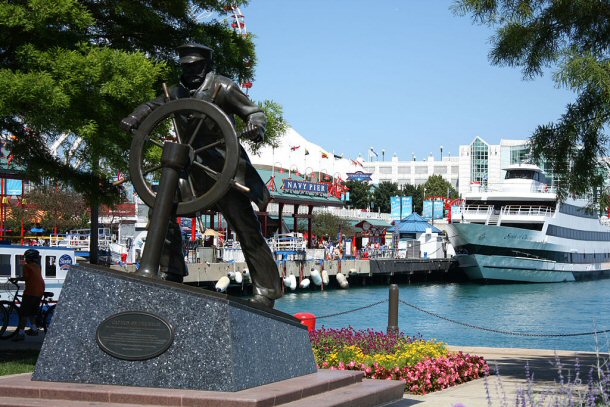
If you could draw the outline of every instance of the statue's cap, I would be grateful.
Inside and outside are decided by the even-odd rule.
[[[213,54],[213,50],[205,45],[194,43],[187,43],[176,48],[179,58],[179,62],[182,64],[186,64],[191,63],[202,60],[210,60]]]

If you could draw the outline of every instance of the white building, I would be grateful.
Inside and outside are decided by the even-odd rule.
[[[388,161],[370,161],[362,163],[364,167],[363,172],[373,173],[371,176],[373,184],[387,181],[396,183],[400,186],[408,184],[417,186],[425,183],[431,175],[440,175],[449,182],[456,188],[458,187],[459,173],[459,158],[448,156],[442,158],[442,160],[435,160],[434,155],[429,155],[426,160],[420,161],[414,160],[404,161],[400,161],[396,154]]]

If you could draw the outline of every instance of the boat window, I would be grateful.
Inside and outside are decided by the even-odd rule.
[[[15,273],[16,277],[22,277],[23,275],[23,266],[25,265],[25,261],[23,256],[21,255],[15,255]]]
[[[45,276],[48,277],[56,277],[57,273],[56,258],[56,256],[46,256],[45,259]]]
[[[506,171],[505,179],[534,179],[536,172],[530,170],[518,169],[511,169]]]
[[[9,277],[11,276],[11,267],[10,260],[11,256],[6,254],[2,254],[4,255],[0,255],[0,276],[4,276]]]

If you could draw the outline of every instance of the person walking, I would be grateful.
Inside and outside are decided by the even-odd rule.
[[[25,287],[19,312],[20,317],[17,334],[12,341],[20,341],[24,340],[26,334],[25,327],[28,321],[31,329],[27,331],[27,335],[35,336],[38,335],[38,327],[36,323],[36,317],[45,289],[45,283],[41,273],[40,258],[40,253],[34,249],[29,249],[24,252],[25,265],[23,267],[23,276],[18,278],[19,281],[25,281]]]
[[[235,180],[249,188],[249,193],[231,189],[216,204],[217,209],[221,212],[232,229],[236,231],[252,280],[254,296],[250,301],[269,308],[273,308],[275,300],[282,296],[281,280],[273,255],[262,233],[260,223],[252,207],[251,202],[255,203],[259,209],[264,209],[270,198],[269,191],[257,171],[252,165],[244,148],[240,145],[238,171]],[[246,123],[246,129],[241,138],[247,138],[257,143],[264,142],[266,118],[262,109],[248,98],[231,79],[217,74],[212,70],[213,60],[213,50],[205,45],[190,43],[178,47],[177,51],[182,70],[182,75],[179,84],[169,89],[170,99],[195,98],[213,103],[225,112],[233,122],[236,114]],[[182,236],[174,216],[169,224],[169,228],[161,259],[160,277],[170,281],[181,282],[188,273],[182,252]],[[152,111],[165,103],[164,96],[136,107],[131,115],[122,120],[121,127],[130,132],[138,128],[140,124]],[[220,146],[200,152],[197,158],[211,167],[222,167],[224,152]],[[198,193],[206,190],[214,181],[203,171],[196,167],[190,167],[195,189]],[[205,145],[209,140],[219,136],[214,130],[201,125],[193,143],[195,149]],[[186,128],[195,128],[193,120],[186,117]]]

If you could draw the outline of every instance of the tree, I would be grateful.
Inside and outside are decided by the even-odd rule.
[[[327,212],[322,212],[320,213],[314,213],[312,221],[312,233],[318,236],[328,236],[332,240],[336,239],[340,231],[344,235],[350,236],[354,234],[354,229],[348,220]]]
[[[449,198],[457,198],[458,194],[451,184],[440,175],[431,175],[423,186],[426,196],[441,196]]]
[[[383,181],[378,184],[374,190],[372,200],[375,205],[375,208],[384,213],[390,213],[391,209],[391,197],[399,195],[399,191],[398,184],[394,182],[387,181]]]
[[[569,192],[578,194],[590,192],[591,187],[602,186],[604,177],[598,168],[607,166],[600,159],[606,152],[608,125],[610,121],[610,17],[610,3],[605,0],[495,0],[459,0],[454,7],[455,12],[462,15],[470,13],[475,22],[497,27],[496,35],[492,39],[490,59],[493,64],[521,67],[524,78],[529,79],[543,75],[545,68],[554,67],[553,77],[558,86],[564,87],[576,93],[575,101],[567,106],[564,114],[554,123],[538,125],[530,139],[534,160],[546,159],[550,162],[553,172],[560,177],[559,193],[562,198]]]
[[[36,183],[48,177],[61,180],[83,194],[91,207],[92,230],[97,230],[97,208],[100,203],[113,204],[120,199],[119,190],[109,183],[119,171],[126,174],[131,136],[118,129],[119,122],[139,104],[154,97],[159,91],[162,82],[176,82],[179,74],[174,48],[188,40],[209,44],[215,51],[215,70],[240,82],[251,80],[256,62],[252,37],[239,35],[221,21],[227,6],[245,4],[244,0],[228,2],[221,0],[192,0],[151,2],[144,0],[22,0],[0,3],[0,96],[0,134],[12,137],[12,151],[16,162],[27,165],[27,176]],[[267,142],[272,143],[282,127],[281,108],[262,102],[272,116]],[[64,146],[65,159],[55,156],[48,147],[65,136],[73,144]],[[216,17],[203,21],[196,18],[203,10],[215,13]],[[95,246],[96,234],[92,234],[92,246]],[[96,255],[92,249],[92,263]]]
[[[365,181],[354,181],[350,180],[345,183],[345,185],[349,190],[349,199],[347,202],[347,204],[354,208],[361,209],[366,209],[370,206],[371,200],[370,185]]]
[[[240,82],[251,80],[256,60],[252,38],[236,34],[221,19],[228,2],[217,0],[156,2],[152,8],[148,1],[104,0],[65,0],[54,2],[29,0],[0,4],[0,85],[4,91],[0,95],[0,128],[4,134],[15,135],[13,153],[17,162],[26,163],[29,177],[36,182],[47,176],[66,181],[89,198],[111,203],[118,198],[116,189],[109,187],[107,180],[111,179],[120,171],[125,173],[131,137],[120,130],[118,124],[134,107],[159,93],[161,81],[176,82],[179,73],[174,55],[175,46],[190,40],[209,44],[215,51],[216,70]],[[47,147],[67,133],[70,141],[83,140],[76,151],[71,151],[71,163],[82,163],[78,168],[52,155]],[[265,100],[262,104],[270,115],[269,144],[285,129],[280,106]],[[205,23],[194,18],[200,10],[212,11],[218,16]],[[229,3],[240,5],[243,1]]]
[[[7,220],[6,227],[16,230],[20,230],[22,220],[27,231],[33,225],[43,228],[47,231],[53,230],[56,226],[58,230],[63,232],[74,229],[87,227],[88,219],[89,215],[87,209],[87,205],[82,195],[74,191],[64,188],[60,186],[56,187],[45,185],[39,185],[24,197],[24,204],[20,206],[11,206],[11,215]]]

